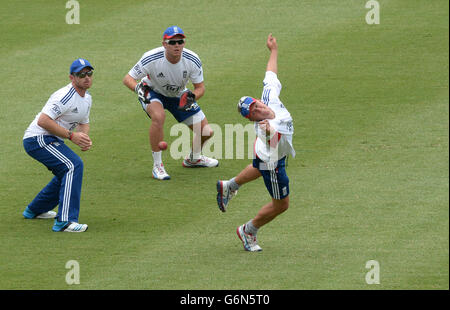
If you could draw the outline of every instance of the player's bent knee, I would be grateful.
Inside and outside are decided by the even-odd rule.
[[[164,123],[165,117],[165,113],[164,109],[160,103],[152,101],[148,106],[147,104],[146,111],[148,115],[149,115],[153,122],[155,122]]]
[[[72,162],[74,170],[76,170],[83,171],[84,167],[84,164],[81,158],[77,157],[79,158],[72,159]]]
[[[212,129],[209,125],[205,125],[202,130],[202,135],[203,137],[207,137],[208,139],[214,135],[214,131]]]
[[[165,114],[163,113],[156,112],[151,114],[152,125],[154,125],[162,127],[164,124],[165,118]]]
[[[273,204],[276,209],[278,212],[280,214],[286,211],[289,207],[289,200],[287,196],[286,198],[279,200],[273,200]]]
[[[284,203],[280,206],[279,210],[280,208],[280,213],[282,213],[288,210],[289,206],[289,205],[288,203]]]

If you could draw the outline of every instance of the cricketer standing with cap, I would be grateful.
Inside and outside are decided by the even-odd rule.
[[[26,130],[23,139],[23,143],[25,150],[30,156],[43,164],[53,173],[54,177],[37,195],[22,214],[27,219],[44,218],[55,218],[52,230],[56,232],[85,232],[89,225],[78,223],[83,172],[83,160],[64,143],[66,139],[79,146],[82,151],[86,151],[91,148],[92,142],[89,136],[89,117],[92,99],[88,91],[92,84],[93,66],[85,59],[78,58],[70,66],[70,83],[52,94],[43,108]],[[52,210],[59,205],[57,214]]]
[[[204,95],[205,89],[202,64],[197,54],[190,50],[185,48],[185,34],[179,26],[170,26],[164,31],[163,36],[162,46],[146,52],[136,64],[123,79],[124,85],[138,94],[138,99],[143,109],[151,119],[151,124],[149,130],[149,137],[153,160],[152,174],[154,179],[167,180],[171,178],[165,170],[162,160],[162,154],[159,144],[163,139],[163,127],[165,119],[165,110],[169,111],[179,123],[184,123],[195,133],[190,154],[185,157],[182,163],[184,167],[218,167],[218,160],[201,155],[201,149],[204,143],[214,134],[203,112],[196,102]],[[185,87],[190,80],[195,88],[191,91]]]
[[[260,228],[288,209],[289,203],[289,180],[285,168],[286,155],[296,156],[292,143],[293,129],[293,122],[290,114],[279,98],[281,90],[281,84],[277,77],[277,67],[278,47],[275,39],[270,33],[267,40],[267,46],[270,51],[270,56],[267,64],[261,100],[246,96],[239,99],[238,110],[241,115],[251,121],[255,122],[256,139],[254,147],[254,158],[253,163],[249,165],[235,177],[227,181],[219,180],[217,184],[217,201],[220,211],[225,212],[229,202],[237,192],[239,187],[262,176],[266,187],[273,199],[261,208],[255,217],[237,228],[237,234],[244,246],[245,250],[254,252],[263,250],[257,243],[256,234]]]

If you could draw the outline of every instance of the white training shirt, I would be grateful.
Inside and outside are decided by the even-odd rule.
[[[189,80],[194,84],[203,82],[203,73],[202,64],[197,54],[185,48],[183,49],[182,56],[179,62],[175,64],[170,63],[165,56],[165,47],[159,47],[146,52],[131,70],[127,73],[136,80],[142,80],[148,84],[153,90],[167,97],[179,97],[184,90],[186,90],[186,86]]]
[[[265,104],[275,113],[275,119],[268,119],[270,125],[277,133],[273,137],[269,137],[263,129],[259,128],[258,122],[255,122],[256,139],[254,147],[255,154],[263,161],[268,163],[277,161],[290,154],[295,157],[295,151],[293,147],[292,141],[294,130],[292,117],[279,98],[282,86],[275,73],[267,70],[263,83],[264,84],[261,101]],[[271,147],[269,141],[271,139],[278,139],[278,142],[275,147]]]
[[[89,123],[89,115],[92,102],[92,96],[86,91],[85,96],[81,97],[76,91],[70,82],[69,84],[53,93],[50,97],[40,113],[38,113],[33,121],[26,130],[23,139],[40,135],[53,135],[37,124],[39,118],[42,112],[44,113],[54,120],[55,120],[57,124],[69,130],[73,130],[80,124],[85,124]]]

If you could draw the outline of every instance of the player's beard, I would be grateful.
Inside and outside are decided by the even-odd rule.
[[[80,89],[85,90],[89,89],[92,85],[92,79],[91,79],[87,77],[86,78],[75,80],[75,86]]]

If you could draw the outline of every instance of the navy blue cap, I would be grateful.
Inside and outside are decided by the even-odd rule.
[[[175,36],[177,35],[181,35],[181,36],[185,37],[183,30],[180,27],[176,26],[170,26],[164,31],[163,35],[163,39],[170,39]]]
[[[238,103],[238,110],[243,117],[249,118],[250,108],[251,105],[256,102],[256,99],[248,96],[243,96],[245,97],[241,97]]]
[[[70,74],[79,72],[85,68],[88,67],[92,69],[94,69],[88,60],[80,58],[78,59],[77,59],[71,64],[70,69]]]

